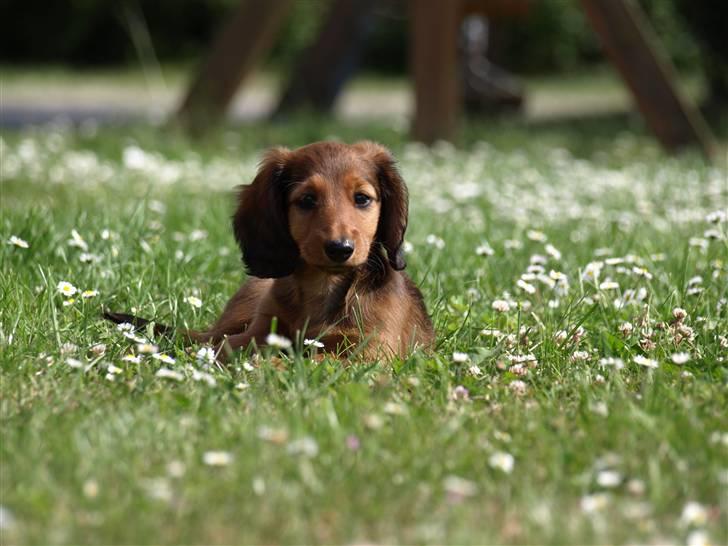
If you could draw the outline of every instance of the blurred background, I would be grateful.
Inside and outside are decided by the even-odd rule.
[[[10,128],[62,118],[75,122],[165,121],[177,110],[217,36],[241,6],[237,0],[136,0],[113,2],[102,0],[3,0],[0,28],[0,57],[2,81],[0,124]],[[601,51],[598,36],[587,22],[580,2],[566,0],[496,1],[499,5],[521,6],[480,13],[476,8],[464,14],[458,30],[459,75],[466,119],[507,115],[534,122],[631,112],[630,94]],[[303,108],[346,120],[381,119],[394,126],[407,127],[414,109],[410,67],[408,5],[402,0],[372,2],[352,42],[346,72],[333,83],[335,97],[322,107],[314,101]],[[706,120],[719,134],[723,134],[728,100],[727,40],[723,25],[728,19],[726,4],[707,0],[638,0],[659,41],[660,51],[672,61],[677,71],[676,85],[692,104],[701,108]],[[281,99],[291,87],[291,75],[304,64],[306,51],[316,39],[333,4],[331,0],[300,0],[291,2],[274,36],[233,96],[227,118],[235,123],[266,119],[281,108]]]

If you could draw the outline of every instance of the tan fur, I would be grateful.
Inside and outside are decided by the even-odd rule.
[[[407,191],[388,151],[377,144],[366,142],[350,145],[321,141],[292,151],[279,148],[268,152],[253,183],[241,191],[233,227],[251,277],[230,300],[218,320],[207,331],[186,333],[192,340],[217,344],[222,358],[232,350],[245,347],[254,341],[258,346],[264,345],[274,317],[277,322],[277,333],[293,339],[300,334],[307,338],[320,338],[328,352],[347,354],[356,351],[370,358],[404,356],[416,346],[425,347],[432,345],[434,333],[419,291],[403,270],[401,247],[407,222]],[[343,263],[337,263],[328,257],[324,249],[328,241],[347,239],[354,244],[353,254]],[[314,209],[305,208],[299,203],[307,197],[316,200]],[[358,193],[372,198],[365,207],[356,202]]]

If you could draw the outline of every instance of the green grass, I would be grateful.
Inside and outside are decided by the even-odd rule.
[[[407,143],[397,128],[301,123],[228,131],[194,144],[175,134],[136,127],[75,131],[61,127],[2,135],[2,212],[0,256],[1,402],[0,497],[3,544],[288,543],[677,543],[709,537],[713,544],[726,543],[728,421],[726,415],[728,308],[727,223],[710,223],[705,217],[728,204],[728,175],[725,164],[709,168],[693,156],[667,159],[641,134],[614,136],[624,125],[521,127],[505,123],[467,129],[460,149],[441,144],[430,150]],[[409,273],[421,287],[437,329],[437,349],[392,362],[314,362],[297,352],[284,357],[285,369],[243,354],[228,367],[207,369],[215,384],[194,380],[202,366],[177,341],[153,340],[177,362],[167,365],[145,355],[139,365],[121,360],[136,345],[99,317],[103,308],[135,311],[177,325],[202,326],[213,319],[244,277],[229,225],[233,186],[251,181],[262,148],[275,144],[295,145],[335,134],[346,140],[372,137],[392,147],[411,192]],[[542,263],[546,277],[552,269],[568,277],[568,287],[554,288],[532,267],[532,295],[516,285],[530,265]],[[695,338],[678,341],[673,308],[684,308]],[[99,295],[70,301],[55,289],[62,280]],[[81,263],[82,249],[67,244],[75,228],[86,243],[93,262]],[[225,451],[230,464],[213,467],[203,461],[207,451]],[[614,300],[642,288],[644,299],[617,308]],[[603,262],[597,283],[583,276],[594,261]],[[183,375],[180,381],[154,375],[163,366]],[[624,369],[599,366],[608,357],[623,360]],[[28,250],[5,243],[13,235],[30,243]],[[640,355],[657,361],[654,370],[634,363]],[[509,301],[510,311],[496,312],[493,301]],[[494,249],[491,256],[475,253],[485,241]],[[184,300],[193,294],[204,302],[199,310]],[[685,352],[691,360],[678,366],[672,354]],[[538,364],[513,367],[526,354]],[[618,283],[619,289],[598,288],[608,278]],[[629,337],[619,332],[625,321],[635,328]],[[89,349],[102,342],[107,347],[101,356]],[[497,329],[502,335],[484,336],[483,329]]]

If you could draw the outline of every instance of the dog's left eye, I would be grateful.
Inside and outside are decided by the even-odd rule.
[[[357,207],[363,208],[369,205],[372,200],[372,198],[367,195],[363,193],[356,193],[354,197],[354,202]]]

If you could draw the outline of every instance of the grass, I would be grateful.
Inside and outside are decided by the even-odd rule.
[[[303,122],[225,131],[196,144],[174,134],[141,127],[72,130],[62,126],[2,135],[2,213],[0,257],[1,382],[0,517],[3,544],[145,543],[635,543],[726,542],[728,323],[728,223],[716,221],[728,202],[726,166],[709,167],[694,157],[666,158],[639,132],[614,137],[613,125],[526,128],[504,123],[466,129],[460,148],[442,144],[430,150],[407,143],[397,128]],[[262,148],[274,144],[296,145],[333,135],[349,141],[372,137],[392,147],[411,190],[408,271],[422,289],[437,329],[437,349],[392,362],[314,362],[297,351],[284,356],[285,369],[243,353],[229,368],[206,368],[175,339],[152,340],[177,361],[168,365],[144,354],[139,365],[122,359],[137,346],[99,316],[103,308],[130,310],[178,325],[200,326],[212,320],[244,277],[229,226],[233,186],[251,181]],[[88,298],[58,294],[61,280],[99,294]],[[13,235],[28,242],[28,249],[5,243]],[[88,250],[70,245],[75,229]],[[180,374],[180,379],[156,375],[164,367]],[[674,308],[684,308],[687,317],[676,323]],[[203,302],[199,309],[185,299],[194,294]],[[642,357],[655,361],[655,368],[638,365]],[[672,362],[682,352],[688,362]]]

